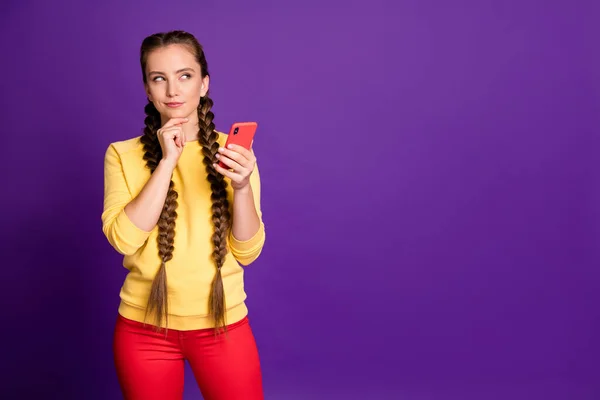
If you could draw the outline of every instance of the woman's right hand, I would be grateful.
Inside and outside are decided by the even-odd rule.
[[[177,164],[178,160],[182,153],[185,143],[185,138],[182,126],[183,123],[188,122],[188,118],[172,118],[162,127],[157,131],[157,135],[162,151],[162,161],[166,162],[174,168]]]

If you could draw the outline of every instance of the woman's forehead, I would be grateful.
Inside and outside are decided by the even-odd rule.
[[[187,47],[172,45],[171,46],[160,48],[153,51],[148,55],[147,62],[148,71],[156,68],[160,69],[164,72],[175,72],[180,69],[189,68],[197,69],[197,63],[193,54]]]

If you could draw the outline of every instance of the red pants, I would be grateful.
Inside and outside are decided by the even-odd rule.
[[[258,352],[252,331],[247,318],[228,326],[228,336],[222,334],[215,338],[213,330],[207,329],[188,331],[180,331],[169,329],[166,338],[164,331],[159,333],[153,332],[150,326],[144,327],[141,323],[127,319],[119,315],[116,323],[114,339],[114,357],[117,375],[125,400],[179,400],[183,399],[184,381],[184,359],[189,362],[201,392],[205,400],[263,400],[262,380]]]

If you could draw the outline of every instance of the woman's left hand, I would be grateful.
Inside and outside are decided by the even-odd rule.
[[[231,179],[231,185],[234,190],[238,190],[246,188],[249,184],[250,176],[254,169],[256,164],[256,158],[253,153],[252,149],[249,150],[241,146],[233,144],[229,144],[227,149],[220,147],[216,156],[219,161],[221,161],[230,168],[229,170],[221,167],[218,163],[214,164],[216,170],[223,175]]]

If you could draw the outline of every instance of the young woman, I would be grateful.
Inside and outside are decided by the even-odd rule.
[[[193,35],[181,30],[150,35],[142,43],[140,57],[143,81],[147,97],[145,128],[142,136],[110,144],[105,155],[105,192],[102,219],[104,233],[114,249],[124,256],[123,264],[129,271],[121,290],[114,340],[114,357],[118,379],[125,399],[181,399],[183,395],[184,361],[188,361],[205,400],[262,399],[262,382],[258,351],[248,319],[242,269],[259,257],[265,241],[265,232],[260,205],[260,179],[254,153],[241,147],[223,148],[227,136],[215,130],[212,100],[208,97],[209,73],[203,49]],[[218,161],[223,161],[229,168],[220,168]]]

